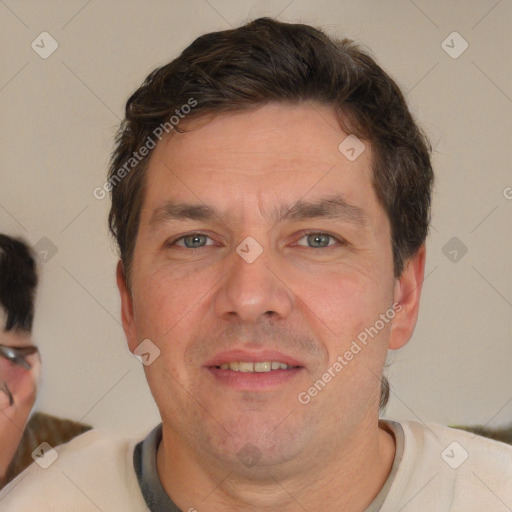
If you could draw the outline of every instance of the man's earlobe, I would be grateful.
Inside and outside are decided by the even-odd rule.
[[[116,276],[117,284],[121,300],[121,316],[123,328],[127,339],[130,350],[133,351],[137,345],[136,331],[135,327],[132,296],[127,284],[126,275],[122,260],[119,260],[117,265]]]
[[[424,277],[426,250],[424,243],[417,252],[406,262],[405,267],[400,277],[395,281],[394,300],[394,304],[400,304],[400,308],[396,308],[397,313],[392,323],[389,341],[389,349],[395,350],[400,348],[408,342],[412,335],[417,321],[419,308],[420,298]]]

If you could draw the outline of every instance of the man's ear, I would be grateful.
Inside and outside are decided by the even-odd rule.
[[[394,301],[396,314],[392,322],[389,343],[389,349],[395,350],[400,348],[408,342],[412,335],[417,321],[419,308],[420,298],[424,277],[426,250],[424,243],[417,252],[406,263],[400,278],[396,279],[394,293]]]
[[[133,302],[130,290],[128,289],[123,262],[119,260],[116,271],[116,278],[121,300],[121,314],[123,327],[128,343],[129,349],[133,352],[137,346],[137,337],[133,309]]]

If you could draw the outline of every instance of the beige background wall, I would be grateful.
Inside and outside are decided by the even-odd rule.
[[[168,1],[4,0],[0,2],[1,63],[0,75],[1,143],[0,232],[24,237],[41,251],[42,269],[35,333],[44,359],[44,374],[37,408],[90,423],[132,431],[147,429],[159,419],[138,361],[128,352],[120,324],[118,296],[114,277],[115,251],[106,231],[107,201],[93,198],[93,189],[103,184],[113,137],[127,97],[153,68],[167,62],[201,33],[227,28],[260,16],[278,16],[282,21],[304,22],[319,26],[333,34],[350,36],[371,48],[376,58],[406,91],[412,109],[433,140],[437,177],[432,232],[428,241],[427,272],[418,327],[409,345],[391,356],[389,374],[394,392],[386,415],[396,418],[413,417],[441,423],[475,423],[497,425],[512,421],[512,169],[512,76],[510,56],[512,45],[512,2],[507,0],[449,1],[288,0],[268,1],[206,0]],[[30,46],[35,39],[41,53],[52,49],[47,35],[41,44],[40,32],[47,32],[59,43],[56,51],[44,60]],[[444,247],[452,237],[457,237],[456,245]],[[467,41],[467,51],[458,56]],[[462,258],[462,243],[468,250]]]

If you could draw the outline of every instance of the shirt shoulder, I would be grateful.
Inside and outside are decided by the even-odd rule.
[[[133,450],[139,439],[119,438],[115,433],[98,429],[93,429],[56,448],[44,444],[35,453],[36,460],[0,492],[0,512],[32,512],[36,510],[43,512],[55,512],[59,511],[74,512],[84,512],[102,510],[115,511],[146,510],[146,506],[138,484],[133,465]]]
[[[481,436],[468,431],[436,424],[425,424],[415,421],[402,422],[403,428],[408,430],[418,443],[422,444],[443,443],[450,442],[441,453],[441,457],[451,467],[456,466],[462,467],[466,460],[470,461],[470,466],[478,464],[481,469],[488,468],[494,470],[512,470],[512,445]],[[456,460],[450,462],[452,458]]]
[[[512,446],[461,430],[436,424],[429,424],[410,420],[400,422],[404,435],[404,452],[395,479],[383,507],[382,512],[400,509],[404,511],[452,511],[479,512],[483,510],[506,511],[512,507]]]

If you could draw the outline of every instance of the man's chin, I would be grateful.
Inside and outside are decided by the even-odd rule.
[[[210,436],[208,449],[215,459],[230,467],[235,471],[243,473],[256,473],[260,470],[267,471],[270,467],[283,465],[301,453],[301,443],[305,444],[304,434],[306,429],[286,423],[286,415],[264,414],[260,411],[243,411],[235,417],[224,423],[224,428],[218,429]],[[296,433],[302,431],[302,436]]]

